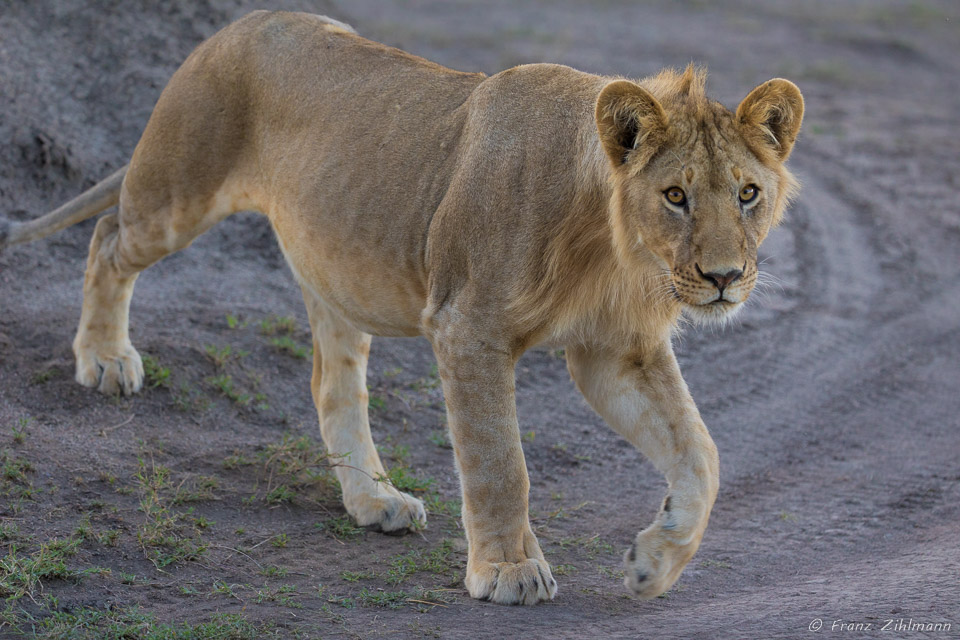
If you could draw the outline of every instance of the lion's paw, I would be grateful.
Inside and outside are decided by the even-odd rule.
[[[93,349],[81,349],[76,352],[76,381],[86,387],[97,388],[102,393],[108,395],[131,395],[140,391],[143,385],[144,371],[141,357],[131,345],[109,354],[99,354]]]
[[[501,562],[497,563],[479,562],[474,567],[468,567],[467,576],[465,581],[468,591],[472,597],[502,604],[519,604],[530,605],[553,599],[557,591],[557,584],[547,563],[538,559],[528,559],[519,563]]]
[[[634,543],[624,556],[624,585],[640,598],[647,599],[654,598],[664,593],[676,582],[685,566],[697,548],[697,544],[678,545],[662,532],[656,529],[650,529],[639,533]]]
[[[347,510],[356,520],[359,526],[366,526],[376,528],[386,533],[423,529],[426,525],[426,513],[422,501],[407,494],[396,490],[391,487],[381,488],[378,495],[372,496],[366,495],[358,497],[348,501]]]

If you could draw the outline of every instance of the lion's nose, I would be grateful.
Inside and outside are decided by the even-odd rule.
[[[742,276],[742,270],[738,269],[733,269],[724,273],[716,272],[711,272],[705,273],[700,269],[699,264],[695,266],[702,277],[712,282],[718,289],[722,293],[726,287]]]

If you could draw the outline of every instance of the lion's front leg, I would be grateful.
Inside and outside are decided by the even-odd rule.
[[[579,388],[593,408],[617,431],[638,448],[665,475],[669,485],[669,492],[655,521],[638,535],[625,557],[625,585],[642,598],[656,597],[671,587],[698,548],[718,491],[718,457],[717,450],[695,406],[681,375],[669,343],[665,342],[653,348],[635,353],[619,353],[578,347],[567,350],[568,367]]]
[[[440,325],[431,337],[437,358],[446,401],[453,445],[462,488],[464,523],[469,546],[466,585],[471,596],[504,604],[531,604],[554,598],[556,583],[529,524],[528,509],[529,482],[520,439],[514,399],[514,358],[463,326]]]

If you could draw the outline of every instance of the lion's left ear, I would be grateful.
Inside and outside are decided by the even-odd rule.
[[[795,84],[785,79],[775,78],[753,89],[740,104],[736,111],[736,117],[746,138],[754,142],[762,148],[770,149],[780,161],[785,161],[790,153],[801,126],[804,108],[804,102],[800,91]]]

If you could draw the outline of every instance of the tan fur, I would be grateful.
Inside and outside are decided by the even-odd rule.
[[[702,70],[667,71],[638,83],[590,75],[557,65],[523,65],[492,76],[460,73],[356,36],[347,26],[305,14],[256,12],[223,30],[194,52],[166,86],[132,158],[119,193],[120,211],[100,219],[91,243],[81,321],[74,345],[78,381],[107,393],[135,393],[142,385],[142,364],[127,335],[129,301],[137,273],[236,211],[253,208],[267,215],[304,294],[314,335],[313,390],[325,443],[332,452],[349,455],[349,466],[337,470],[347,510],[362,524],[397,530],[423,526],[422,503],[373,479],[384,471],[369,433],[364,377],[371,335],[427,335],[436,353],[463,492],[463,516],[469,544],[466,584],[471,595],[503,603],[532,603],[554,597],[556,584],[529,524],[527,504],[528,484],[514,402],[514,365],[523,351],[537,344],[566,345],[570,372],[592,406],[665,474],[671,490],[655,523],[639,534],[626,558],[626,585],[645,598],[669,589],[699,545],[718,489],[718,454],[681,377],[669,340],[682,310],[696,320],[723,320],[744,303],[756,280],[756,248],[779,218],[797,185],[783,166],[798,132],[804,106],[798,89],[786,80],[772,80],[751,92],[734,114],[706,98]],[[88,202],[31,223],[30,238],[91,213]],[[664,192],[681,187],[689,199],[683,211],[669,205]],[[761,190],[755,203],[741,206],[737,193],[750,183]],[[116,181],[96,188],[96,201],[108,207]],[[27,237],[15,226],[7,240]]]

